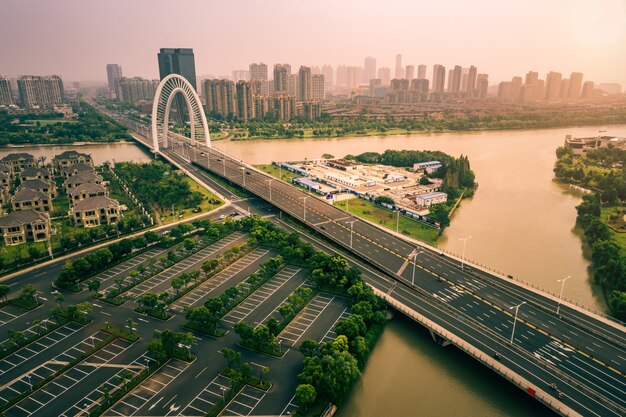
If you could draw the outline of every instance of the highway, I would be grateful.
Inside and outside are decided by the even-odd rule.
[[[242,186],[350,251],[380,271],[365,273],[370,284],[462,340],[489,357],[482,362],[495,368],[501,365],[528,381],[528,388],[545,392],[552,398],[550,407],[567,416],[569,412],[559,408],[561,404],[582,415],[599,416],[626,415],[626,334],[623,326],[564,303],[557,314],[558,299],[538,292],[505,277],[495,276],[472,265],[462,270],[458,259],[442,255],[436,249],[417,244],[350,215],[320,199],[265,174],[213,148],[188,143],[177,135],[172,141],[173,149],[160,149],[162,153],[185,170],[211,184],[216,184],[191,162]],[[519,309],[514,338],[511,342],[514,313],[519,304]],[[497,366],[490,365],[497,355]],[[551,389],[550,384],[556,384],[557,390]],[[137,137],[150,146],[145,138]],[[565,396],[559,399],[558,392]]]

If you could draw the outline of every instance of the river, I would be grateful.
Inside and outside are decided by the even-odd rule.
[[[0,159],[9,153],[24,152],[37,157],[46,156],[46,162],[50,162],[54,156],[68,150],[74,150],[84,153],[91,154],[95,164],[98,165],[106,161],[115,161],[119,162],[126,161],[133,161],[138,162],[150,160],[150,154],[146,152],[144,148],[131,143],[122,142],[120,143],[94,143],[63,145],[36,145],[20,147],[8,147],[0,148]]]

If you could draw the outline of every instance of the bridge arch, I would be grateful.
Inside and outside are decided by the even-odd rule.
[[[191,141],[204,143],[207,147],[211,146],[207,121],[198,95],[189,82],[183,76],[176,74],[171,74],[164,78],[158,86],[153,103],[152,118],[152,134],[154,151],[158,152],[160,147],[168,147],[169,117],[173,100],[179,93],[184,97],[190,119],[191,137]]]

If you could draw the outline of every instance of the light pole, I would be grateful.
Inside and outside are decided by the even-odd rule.
[[[306,201],[308,197],[309,196],[305,196],[303,197],[299,197],[299,199],[303,199],[303,219],[305,223],[306,221]]]
[[[463,241],[463,250],[461,267],[462,271],[464,268],[465,254],[466,244],[468,239],[471,239],[471,236],[467,236],[467,237],[458,239]]]
[[[400,212],[398,209],[397,214],[396,229],[396,233],[400,232],[399,231],[399,218]]]
[[[225,393],[227,389],[225,388],[227,387],[222,387],[224,386],[220,387],[221,391],[222,391],[223,401],[225,401]]]
[[[411,279],[411,282],[412,286],[416,285],[414,283],[414,282],[416,266],[416,259],[418,255],[422,253],[422,251],[416,248],[416,251],[412,254],[408,256],[413,258],[412,281]]]
[[[273,179],[266,179],[265,182],[269,182],[269,195],[270,203],[272,200],[272,183]]]
[[[191,350],[191,345],[187,345],[180,343],[178,343],[178,347],[180,348],[187,349],[188,353],[188,357],[191,362],[191,355],[190,348]]]
[[[31,374],[29,374],[27,375],[29,386],[30,387],[29,390],[32,390],[32,387]]]
[[[279,344],[279,350],[282,354],[282,339],[280,339],[278,340]]]
[[[352,221],[347,222],[350,223],[350,247],[352,250],[353,244],[353,225],[356,220],[352,220]]]
[[[90,414],[88,410],[87,409],[88,405],[89,404],[85,403],[83,404],[83,408],[85,412],[87,417],[89,417]]]
[[[514,336],[516,325],[517,317],[519,309],[523,304],[527,304],[526,303],[525,301],[517,305],[509,307],[509,309],[515,309],[514,323],[513,324],[512,333],[510,341],[511,344],[513,344]]]
[[[279,170],[279,181],[282,181],[282,163],[279,162],[278,164]]]
[[[570,278],[572,277],[568,275],[568,276],[562,279],[557,280],[557,282],[561,282],[561,288],[559,297],[559,301],[557,307],[557,308],[556,312],[558,316],[559,314],[564,287],[565,282]]]
[[[243,186],[245,189],[245,167],[239,167],[240,170],[242,170],[242,178]]]

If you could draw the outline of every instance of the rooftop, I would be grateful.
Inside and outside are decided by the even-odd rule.
[[[23,181],[20,185],[21,188],[26,188],[35,190],[43,188],[51,188],[51,184],[48,182],[44,180],[39,179],[35,179],[33,180],[29,180]]]
[[[65,160],[76,159],[81,156],[87,158],[88,158],[92,157],[88,154],[82,153],[72,150],[62,152],[54,157],[54,160]]]
[[[21,178],[22,177],[29,176],[35,176],[40,173],[45,175],[49,175],[49,171],[47,169],[39,167],[28,167],[20,173]]]
[[[34,159],[34,156],[30,154],[26,153],[10,153],[1,159],[0,161],[4,162],[5,161],[15,161],[25,159]]]
[[[40,212],[33,210],[24,210],[22,211],[15,211],[10,213],[6,216],[0,218],[0,227],[5,227],[18,226],[26,224],[37,223],[49,223],[49,214]]]
[[[104,186],[94,183],[88,182],[79,185],[70,191],[70,194],[73,196],[84,193],[92,193],[103,192],[106,190]]]
[[[39,191],[28,188],[20,188],[20,190],[13,196],[12,201],[30,201],[34,199],[49,199],[49,196]]]
[[[90,197],[86,199],[81,201],[72,207],[72,212],[77,212],[81,211],[101,209],[102,208],[119,207],[119,203],[115,200],[105,196],[98,196],[94,197]]]
[[[88,182],[93,182],[97,180],[102,180],[102,178],[93,171],[87,171],[85,172],[79,172],[75,175],[71,176],[66,180],[66,184],[80,184]]]

